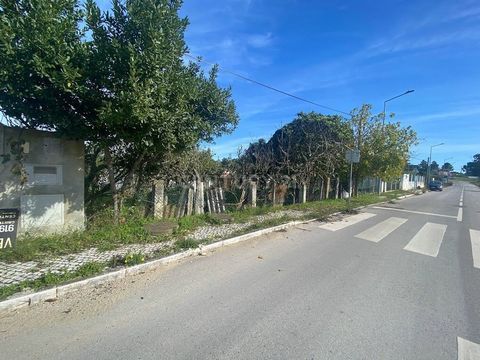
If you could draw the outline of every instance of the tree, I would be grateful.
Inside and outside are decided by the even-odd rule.
[[[448,162],[446,162],[442,165],[441,170],[450,172],[453,171],[454,168],[452,164]]]
[[[426,160],[422,160],[420,164],[418,166],[418,174],[422,176],[426,176],[428,171],[428,162]]]
[[[282,169],[281,173],[294,177],[301,182],[307,182],[316,177],[330,177],[345,166],[344,155],[345,146],[351,142],[352,132],[346,121],[340,117],[311,112],[309,113],[299,113],[293,121],[276,131],[268,143],[272,149],[277,167]]]
[[[402,127],[400,123],[391,122],[384,125],[382,124],[383,114],[373,116],[371,113],[371,105],[367,104],[358,109],[352,110],[351,125],[355,135],[355,142],[351,145],[357,147],[360,151],[360,162],[356,167],[356,178],[359,179],[369,176],[377,177],[386,180],[391,180],[401,176],[409,157],[409,150],[411,146],[417,143],[417,137],[415,132],[410,126],[406,127]]]
[[[431,174],[438,174],[439,169],[439,165],[436,161],[432,161],[430,165]]]
[[[479,154],[475,154],[473,157],[473,161],[468,163],[464,166],[465,172],[467,176],[479,176],[480,178],[480,152]]]
[[[55,130],[59,135],[89,140],[90,152],[98,157],[92,161],[103,163],[107,170],[116,215],[119,210],[120,198],[134,187],[134,181],[145,181],[158,175],[163,159],[179,152],[195,148],[199,141],[211,141],[213,137],[233,130],[238,120],[230,89],[219,88],[216,83],[217,67],[206,76],[196,63],[184,63],[184,56],[188,51],[183,36],[189,20],[178,16],[181,0],[112,0],[112,12],[101,12],[93,0],[87,0],[83,11],[76,0],[22,0],[16,1],[0,0],[0,48],[2,52],[0,63],[0,106],[2,113],[24,127]]]

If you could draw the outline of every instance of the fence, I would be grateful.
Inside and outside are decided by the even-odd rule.
[[[154,183],[151,190],[148,213],[157,218],[177,218],[194,214],[213,213],[222,213],[247,206],[252,207],[269,205],[278,206],[328,199],[339,199],[343,191],[348,191],[348,184],[337,178],[318,178],[308,183],[304,183],[285,177],[281,179],[263,178],[255,176],[246,177],[236,180],[229,174],[224,174],[218,178],[196,179],[186,183],[172,181],[158,180]],[[358,193],[378,193],[379,189],[383,192],[397,190],[408,190],[424,185],[424,177],[412,177],[406,174],[401,178],[395,181],[386,182],[373,178],[364,178],[357,186]]]

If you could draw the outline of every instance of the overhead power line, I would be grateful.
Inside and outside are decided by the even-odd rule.
[[[196,61],[201,62],[213,66],[217,65],[219,69],[225,73],[228,73],[244,80],[255,84],[284,95],[293,98],[328,110],[346,115],[351,116],[351,114],[334,108],[317,103],[276,88],[267,84],[258,81],[247,77],[230,70],[224,68],[217,64],[212,63],[207,61],[202,58],[193,56],[189,54],[185,54],[185,56],[190,58]]]

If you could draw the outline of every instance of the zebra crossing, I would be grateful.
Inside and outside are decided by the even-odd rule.
[[[411,240],[403,249],[406,250],[433,257],[437,257],[444,235],[446,231],[447,225],[432,223],[427,222],[417,233]]]
[[[403,248],[403,250],[431,257],[437,257],[439,253],[445,234],[447,230],[447,225],[434,222],[426,222],[416,233]],[[409,220],[406,218],[392,216],[374,225],[359,233],[354,235],[355,238],[377,243],[383,240],[389,235],[406,224]],[[374,217],[378,214],[366,212],[354,215],[335,222],[327,223],[320,225],[319,228],[333,232],[339,231],[356,224]],[[480,230],[469,230],[473,261],[473,266],[480,269]],[[443,217],[448,217],[444,214]]]

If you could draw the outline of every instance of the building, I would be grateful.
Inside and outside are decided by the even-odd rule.
[[[54,133],[49,132],[8,127],[0,124],[0,209],[20,209],[19,230],[20,234],[26,232],[35,233],[60,232],[80,229],[84,228],[85,217],[84,212],[84,142],[77,140],[68,140],[60,138]]]

